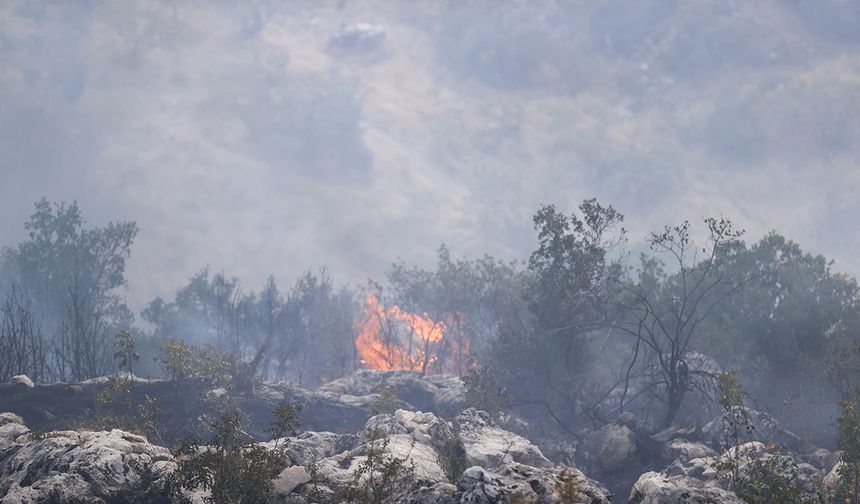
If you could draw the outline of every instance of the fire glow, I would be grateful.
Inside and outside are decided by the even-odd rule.
[[[437,372],[458,372],[462,370],[462,363],[468,355],[468,345],[454,341],[446,336],[448,329],[444,322],[431,319],[427,314],[420,315],[406,311],[395,305],[384,307],[375,294],[369,294],[366,301],[367,311],[366,315],[356,326],[357,335],[355,341],[356,352],[361,364],[366,368],[378,370],[412,370],[424,373]]]

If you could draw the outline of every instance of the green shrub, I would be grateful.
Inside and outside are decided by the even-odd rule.
[[[266,433],[270,435],[271,439],[276,440],[276,447],[280,440],[289,436],[295,436],[300,426],[300,422],[299,415],[302,409],[301,405],[295,405],[285,402],[278,405],[273,411],[274,420],[266,430]]]
[[[837,498],[842,502],[857,504],[860,500],[860,419],[858,415],[856,402],[845,400],[840,402],[842,412],[837,420],[837,444],[842,453],[840,458],[841,464],[838,471],[839,481],[839,486],[836,492]]]
[[[207,425],[214,433],[208,443],[202,444],[196,440],[188,440],[182,443],[176,453],[178,466],[172,477],[172,492],[178,499],[185,499],[183,491],[209,491],[205,501],[212,504],[253,504],[266,502],[270,495],[274,478],[287,466],[288,460],[285,453],[286,442],[270,450],[261,445],[241,428],[241,413],[235,409],[229,409]],[[280,437],[298,430],[298,408],[288,404],[281,404],[274,411],[275,420],[267,431]]]
[[[118,362],[118,366],[120,370],[127,371],[129,375],[133,375],[133,364],[140,359],[140,355],[136,350],[136,341],[129,331],[121,331],[115,335],[114,346],[115,350],[114,357]]]
[[[116,375],[108,385],[95,395],[95,411],[87,411],[82,419],[77,422],[79,428],[98,430],[108,430],[116,428],[146,436],[151,440],[162,441],[157,425],[160,409],[159,401],[145,394],[143,402],[136,404],[132,391],[133,382],[132,366],[139,358],[136,348],[136,342],[129,332],[121,331],[116,335],[114,344],[115,350],[114,356],[118,363],[118,368],[125,373]]]
[[[560,480],[555,489],[557,494],[559,495],[559,502],[562,504],[572,504],[579,503],[581,499],[582,483],[575,473],[567,467],[561,471]]]
[[[465,406],[472,407],[488,412],[493,418],[497,418],[500,413],[508,406],[508,398],[503,388],[499,386],[494,370],[487,366],[479,366],[469,370],[463,378],[465,389]]]
[[[357,467],[353,474],[351,483],[335,491],[335,500],[331,503],[378,504],[394,504],[400,502],[413,489],[415,478],[415,469],[413,464],[409,463],[404,459],[400,459],[388,453],[389,440],[387,436],[378,437],[375,432],[366,446],[365,458]]]
[[[463,446],[456,434],[446,427],[441,432],[437,432],[434,436],[439,440],[434,445],[438,460],[440,465],[443,469],[449,481],[454,482],[459,478],[468,466],[465,451]]]
[[[732,369],[718,375],[718,394],[717,399],[724,412],[721,416],[723,441],[722,455],[713,465],[720,472],[727,473],[732,487],[738,482],[740,464],[747,454],[740,448],[742,444],[753,439],[755,429],[748,411],[744,404],[747,394],[737,381],[736,370]]]
[[[168,376],[175,381],[179,382],[188,380],[201,381],[216,383],[222,381],[229,367],[228,361],[210,346],[196,347],[188,344],[183,340],[174,340],[170,339],[163,342],[160,360]]]
[[[723,410],[722,420],[723,450],[713,467],[728,477],[729,487],[747,504],[801,504],[815,502],[815,497],[806,494],[802,488],[797,467],[791,455],[780,453],[760,454],[752,450],[742,449],[744,443],[753,440],[755,431],[752,419],[744,404],[747,394],[737,381],[736,371],[733,369],[718,376],[718,402]]]
[[[236,391],[248,393],[254,391],[258,378],[260,369],[265,353],[265,345],[257,351],[253,359],[247,362],[234,356],[229,356],[224,359],[226,370],[229,375],[231,388]]]
[[[386,384],[382,384],[374,389],[375,396],[370,405],[372,415],[387,414],[393,414],[400,404],[398,392],[396,387]]]
[[[790,456],[781,454],[773,454],[767,457],[755,457],[745,466],[743,474],[734,482],[734,490],[737,496],[749,504],[768,504],[772,503],[789,504],[801,504],[814,502],[813,498],[805,494],[800,485],[798,469]]]

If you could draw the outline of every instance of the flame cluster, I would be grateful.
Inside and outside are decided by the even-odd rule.
[[[406,311],[395,305],[384,307],[375,294],[369,294],[366,301],[367,313],[356,325],[355,347],[361,365],[366,368],[380,370],[412,370],[424,372],[451,371],[457,368],[462,356],[468,354],[466,345],[446,340],[445,336],[448,329],[444,322],[431,319],[427,314],[420,315]]]

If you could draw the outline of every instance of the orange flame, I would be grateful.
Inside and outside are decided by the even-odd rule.
[[[395,305],[383,307],[374,293],[367,296],[367,315],[356,325],[357,335],[355,344],[360,363],[366,368],[380,370],[415,370],[425,372],[442,371],[457,372],[464,355],[468,355],[468,345],[445,340],[447,328],[445,322],[432,320],[427,314],[421,315],[405,311]]]

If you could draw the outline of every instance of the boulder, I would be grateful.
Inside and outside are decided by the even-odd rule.
[[[13,413],[0,413],[0,440],[15,441],[20,436],[29,432],[29,428],[24,423],[23,419],[19,416]]]
[[[54,473],[45,476],[29,485],[23,487],[17,482],[12,482],[7,489],[4,497],[0,500],[0,504],[39,504],[45,502],[53,502],[91,504],[102,504],[104,501],[90,492],[88,484],[80,474]]]
[[[302,427],[315,430],[261,444],[284,453],[289,464],[273,481],[278,502],[298,503],[317,502],[320,495],[337,498],[342,487],[367,476],[358,472],[371,448],[384,447],[387,456],[405,461],[408,470],[398,489],[398,502],[449,504],[473,502],[563,502],[609,503],[610,493],[574,467],[555,467],[531,441],[495,423],[486,412],[469,409],[451,419],[442,415],[456,415],[462,405],[464,390],[460,378],[441,375],[422,377],[417,372],[359,372],[312,391],[284,382],[266,382],[252,393],[201,387],[194,392],[214,402],[235,401],[250,420],[248,433],[260,437],[274,405],[284,400],[301,406]],[[167,485],[176,463],[167,449],[150,444],[145,438],[119,430],[97,432],[49,431],[36,439],[18,415],[0,413],[0,495],[8,496],[1,504],[16,502],[168,502]],[[13,385],[0,386],[0,407],[6,403],[29,418],[42,418],[33,412],[54,411],[53,425],[68,425],[71,414],[85,414],[88,401],[111,382],[112,377],[74,384],[41,385],[26,395],[13,391]],[[397,403],[410,406],[391,413],[371,416],[372,404],[380,398],[380,387],[389,387],[398,393]],[[160,381],[139,382],[134,391],[156,397],[172,397],[176,383]],[[205,412],[197,403],[186,408],[166,408],[167,415],[174,412],[183,421]],[[207,492],[198,491],[185,495],[193,502],[203,502]],[[44,423],[37,430],[46,431]]]
[[[230,398],[227,389],[223,387],[219,387],[207,391],[203,393],[203,397],[206,402],[210,404],[222,406],[227,404]]]
[[[455,485],[448,483],[433,483],[435,484],[421,486],[407,496],[402,500],[403,504],[457,504],[461,502],[458,496],[458,489]]]
[[[745,503],[732,492],[716,487],[705,486],[700,480],[683,476],[669,476],[653,471],[642,474],[632,488],[628,501],[631,504],[743,504]]]
[[[11,378],[11,383],[22,389],[31,389],[35,387],[34,383],[28,376],[21,374],[23,375],[16,375]]]
[[[297,436],[274,440],[261,444],[269,449],[280,448],[284,450],[290,463],[307,467],[313,462],[324,459],[342,451],[350,449],[354,446],[353,436],[336,434],[329,432],[316,432],[311,431],[302,433]]]
[[[449,375],[421,376],[419,372],[363,370],[326,384],[316,390],[308,390],[290,382],[266,381],[255,386],[253,390],[227,389],[189,383],[185,394],[177,394],[177,384],[170,380],[145,379],[125,373],[99,377],[72,384],[64,383],[43,384],[31,389],[23,384],[0,384],[0,411],[9,411],[24,416],[35,430],[45,431],[71,424],[95,408],[95,397],[118,378],[134,380],[135,395],[141,398],[145,395],[161,400],[170,442],[178,441],[195,433],[196,419],[202,414],[207,414],[212,407],[221,408],[230,400],[248,415],[247,433],[264,438],[274,407],[285,401],[302,407],[299,420],[305,429],[343,433],[360,431],[382,402],[386,411],[399,408],[409,410],[431,411],[440,416],[452,417],[461,411],[465,395],[464,385],[458,377]],[[381,395],[384,388],[390,388],[397,396],[396,400]]]
[[[492,468],[506,462],[516,462],[537,467],[550,467],[554,465],[541,453],[540,449],[524,437],[502,429],[497,426],[486,412],[469,408],[456,417],[455,421],[458,437],[465,451],[466,462],[471,465]]]
[[[737,462],[738,476],[742,480],[748,476],[753,468],[759,469],[763,468],[801,490],[811,500],[816,496],[817,484],[822,475],[821,471],[804,461],[795,454],[773,446],[765,446],[762,442],[752,441],[732,448],[719,456],[706,456],[684,460],[680,458],[676,460],[659,474],[670,481],[677,482],[680,486],[693,484],[708,488],[730,488],[730,482],[727,472],[721,473],[715,467],[725,466],[730,462]]]
[[[840,486],[841,482],[841,478],[839,473],[844,464],[841,460],[836,463],[823,479],[823,482],[825,486],[832,490],[837,490]]]
[[[24,444],[0,465],[0,493],[7,496],[3,502],[47,502],[50,497],[64,501],[96,502],[101,500],[139,500],[145,496],[157,495],[165,491],[166,477],[176,466],[167,448],[150,444],[145,438],[118,429],[107,432],[82,432],[62,431],[49,433],[42,439]]]
[[[361,370],[323,385],[317,389],[317,393],[327,398],[350,402],[366,407],[378,398],[378,393],[384,386],[391,389],[397,394],[398,406],[402,409],[432,411],[438,415],[449,416],[456,415],[462,407],[465,396],[465,387],[459,377],[441,374],[425,376],[413,371],[387,371]]]
[[[822,448],[818,448],[802,456],[803,459],[815,467],[829,472],[841,458],[841,452],[837,451],[835,452]]]
[[[411,436],[406,433],[389,437],[388,441],[387,452],[395,458],[403,460],[414,469],[416,479],[429,482],[448,482],[448,478],[436,452],[431,446],[418,442]],[[358,462],[364,458],[357,458]]]
[[[608,471],[620,469],[629,464],[631,458],[635,455],[637,450],[636,435],[626,424],[614,422],[606,425],[591,434],[586,442],[590,460],[602,469]]]
[[[682,461],[687,461],[692,459],[710,457],[717,455],[713,449],[702,443],[690,441],[682,438],[676,438],[667,442],[662,449],[662,456],[668,460],[674,460],[678,459]]]
[[[574,468],[566,468],[542,469],[515,463],[510,463],[491,471],[476,465],[466,469],[456,483],[460,493],[460,503],[500,503],[519,502],[542,503],[559,503],[574,502],[588,504],[610,504],[611,496],[604,488],[585,477],[581,472]]]
[[[297,465],[285,467],[273,481],[273,490],[276,495],[281,496],[285,496],[292,492],[298,486],[310,482],[311,478],[304,466]]]
[[[770,445],[778,445],[798,453],[806,453],[815,448],[792,432],[781,427],[778,421],[769,414],[754,410],[747,410],[753,426],[755,440]],[[702,433],[708,442],[718,447],[723,442],[724,436],[725,421],[721,416],[707,423],[703,428]]]
[[[652,440],[659,443],[667,443],[673,439],[682,438],[697,441],[701,438],[695,426],[681,426],[673,425],[651,436]]]

